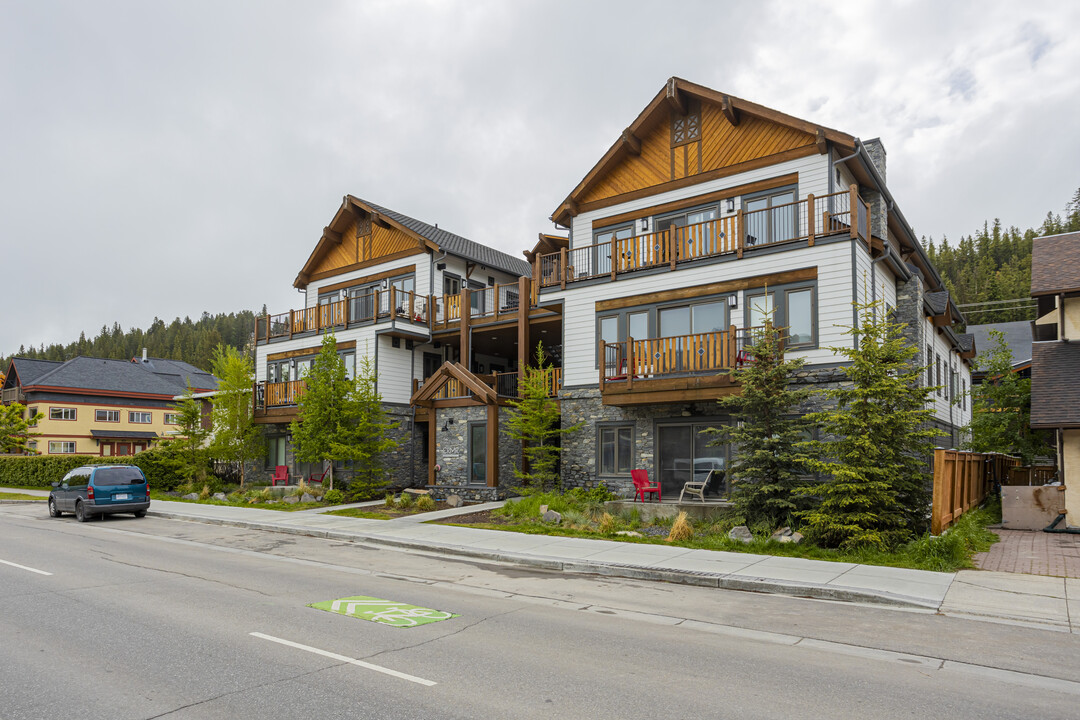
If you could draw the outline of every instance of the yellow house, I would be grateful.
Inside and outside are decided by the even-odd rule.
[[[1080,231],[1033,239],[1032,251],[1032,296],[1036,298],[1038,307],[1032,359],[1031,427],[1055,430],[1059,477],[1065,486],[1066,523],[1070,526],[1080,525],[1080,341]]]
[[[64,362],[38,360],[18,357],[12,359],[3,386],[2,401],[6,404],[17,402],[26,405],[28,416],[40,413],[44,416],[33,429],[38,434],[29,447],[39,454],[61,455],[68,454],[111,456],[130,455],[149,448],[161,438],[176,434],[177,426],[174,397],[190,386],[196,391],[215,390],[217,378],[184,362],[145,357],[125,361],[80,357]]]

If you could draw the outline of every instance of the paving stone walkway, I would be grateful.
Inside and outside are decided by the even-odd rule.
[[[1019,530],[993,529],[1001,541],[993,545],[989,552],[977,554],[974,559],[977,567],[982,570],[1080,579],[1080,534],[1066,534]]]

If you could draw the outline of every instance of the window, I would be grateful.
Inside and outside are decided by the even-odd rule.
[[[678,259],[686,259],[710,255],[717,251],[714,235],[715,223],[710,222],[719,218],[719,206],[711,206],[656,218],[656,233],[667,231],[674,233]],[[638,251],[648,258],[647,249],[643,248]],[[668,240],[665,235],[662,240]]]
[[[76,420],[77,413],[75,408],[54,408],[50,408],[50,420]]]
[[[105,410],[99,409],[95,411],[95,422],[120,422],[120,411],[116,410]]]
[[[470,422],[469,427],[469,480],[470,484],[486,485],[487,435],[485,422]]]
[[[588,254],[581,252],[573,252],[576,277],[582,277],[596,275],[609,274],[612,269],[612,257],[626,241],[633,237],[633,225],[628,225],[620,227],[603,229],[594,233],[594,244],[592,250]]]
[[[38,407],[28,407],[27,412],[27,419],[34,418],[38,413]],[[28,426],[31,427],[37,427],[37,422],[35,421]]]
[[[179,425],[179,415],[176,413],[171,413],[165,412],[163,421],[165,425]]]
[[[967,393],[966,380],[961,379],[961,409],[966,411],[966,401]]]
[[[609,476],[629,473],[632,468],[633,462],[632,442],[633,436],[633,426],[620,426],[616,427],[600,427],[598,431],[598,442],[599,474]]]
[[[31,440],[26,443],[27,453],[30,454],[37,454],[37,441]]]
[[[933,373],[934,371],[932,357],[933,359],[933,354],[931,346],[927,345],[926,353],[927,369],[927,386],[931,388],[934,384],[934,377]]]
[[[628,322],[628,337],[635,339],[643,339],[649,337],[648,322],[648,311],[640,311],[627,314]]]
[[[748,294],[746,300],[746,328],[761,327],[770,319],[775,327],[784,328],[786,337],[785,344],[787,348],[799,348],[812,347],[817,343],[816,330],[816,288],[805,287],[779,287],[767,293]]]
[[[798,227],[795,201],[796,193],[795,188],[781,190],[744,198],[744,217],[746,232],[746,245],[751,246],[782,242],[793,239],[798,236]]]
[[[273,467],[286,465],[286,436],[277,436],[268,438],[267,459],[267,467]]]
[[[76,443],[73,441],[49,441],[49,454],[74,454],[76,451]]]
[[[129,423],[142,424],[148,424],[152,422],[152,413],[148,412],[133,411],[129,411]]]
[[[935,360],[936,390],[937,397],[942,397],[942,375],[941,360],[939,355],[936,352],[934,356]]]
[[[267,369],[267,382],[272,383],[286,382],[290,380],[290,360],[281,360],[277,361],[268,362]]]
[[[341,354],[341,357],[344,363],[346,376],[351,381],[355,376],[355,353],[350,352]]]

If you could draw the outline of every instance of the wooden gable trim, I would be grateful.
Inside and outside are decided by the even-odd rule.
[[[319,289],[320,294],[333,292],[353,287],[357,285],[366,284],[398,276],[416,272],[416,263],[371,275],[363,276],[326,286]],[[380,262],[386,262],[386,258],[380,258]]]
[[[713,180],[788,161],[817,154],[818,150],[815,145],[811,144],[772,155],[747,161],[734,165],[689,176],[657,185],[579,205],[574,215],[609,207],[626,202],[656,195]]]
[[[824,139],[846,148],[854,149],[855,138],[849,134],[812,123],[758,104],[743,100],[673,76],[604,155],[551,215],[552,220],[562,225],[568,225],[569,217],[579,213],[574,211],[574,205],[590,186],[629,150],[625,139],[627,135],[643,137],[646,130],[659,120],[656,115],[660,108],[676,107],[684,115],[688,97],[706,100],[720,106],[726,117],[733,125],[737,125],[743,113],[808,133],[816,138],[821,134]],[[705,179],[699,175],[694,177],[697,182]],[[815,152],[821,150],[815,145]],[[585,207],[578,210],[585,213]]]
[[[790,173],[778,177],[737,186],[681,200],[648,207],[633,211],[594,220],[593,225],[594,230],[612,225],[624,223],[644,217],[676,211],[747,194],[798,183],[798,173]]]
[[[300,357],[308,355],[317,354],[321,351],[321,345],[312,347],[268,354],[265,359],[269,362]],[[337,342],[336,346],[338,350],[356,349],[356,340],[351,341]]]
[[[649,304],[653,304],[694,298],[762,287],[817,279],[818,274],[817,267],[812,267],[733,280],[624,297],[596,302],[595,308],[597,312]]]
[[[458,380],[475,396],[475,400],[480,404],[495,404],[498,400],[497,393],[487,385],[479,380],[476,376],[459,363],[452,363],[447,360],[410,399],[411,404],[430,406],[434,402],[433,397],[449,379],[453,378]]]
[[[363,261],[332,270],[318,272],[304,278],[302,285],[294,282],[295,287],[304,288],[311,282],[382,264],[388,262],[423,253],[427,250],[418,247],[413,249],[405,250],[369,260]],[[296,282],[300,281],[299,275]]]

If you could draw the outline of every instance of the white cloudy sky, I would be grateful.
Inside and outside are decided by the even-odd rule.
[[[339,2],[231,1],[0,1],[0,356],[25,345],[73,341],[83,329],[91,337],[105,324],[145,327],[154,319],[267,306],[275,313],[302,304],[291,283],[345,193],[355,194],[515,254],[532,244],[551,212],[672,74],[887,145],[889,185],[918,234],[956,238],[994,217],[1022,227],[1038,224],[1048,210],[1059,212],[1080,184],[1080,2],[902,2],[509,2],[504,0]]]

